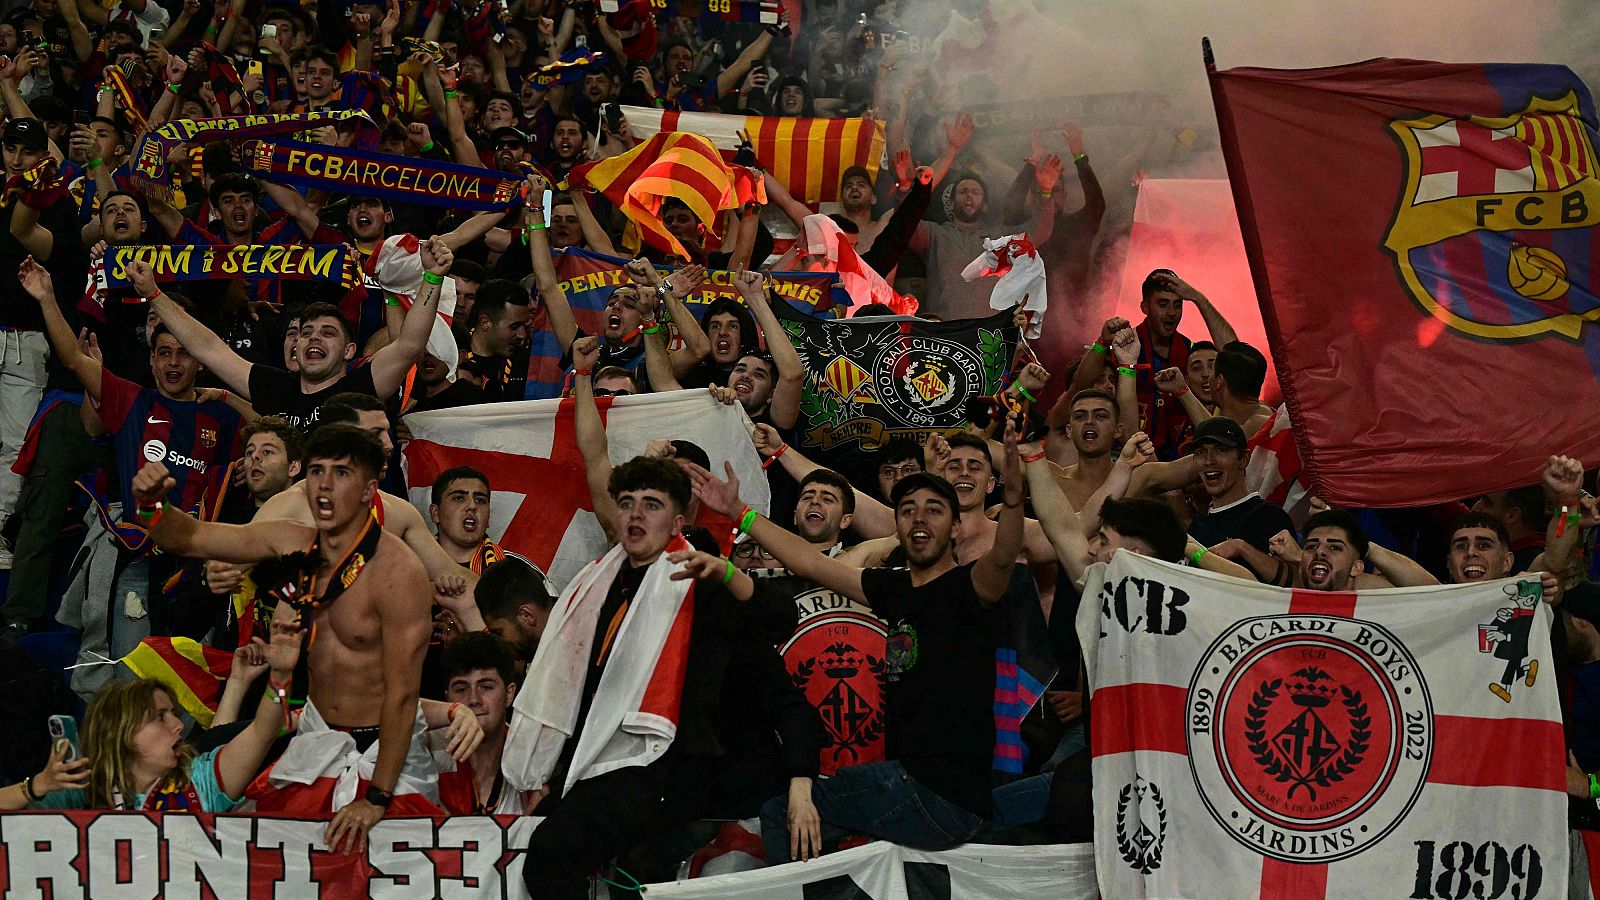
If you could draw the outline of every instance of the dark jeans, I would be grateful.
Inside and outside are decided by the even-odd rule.
[[[985,820],[917,783],[897,761],[892,761],[841,768],[832,778],[815,780],[811,796],[822,822],[822,840],[827,846],[848,835],[861,834],[923,849],[946,849],[968,841],[979,829]],[[769,801],[761,811],[762,832],[769,866],[789,861],[788,798],[786,793]]]
[[[6,624],[31,625],[46,614],[52,565],[57,549],[59,533],[67,523],[69,506],[78,490],[74,483],[81,473],[113,464],[110,448],[94,444],[81,426],[79,405],[63,401],[50,410],[40,422],[39,446],[30,472],[23,480],[16,515],[21,524],[15,542],[15,558],[1,616]]]
[[[711,761],[668,756],[649,766],[624,768],[580,782],[558,800],[545,799],[535,813],[546,818],[532,834],[522,873],[530,896],[539,900],[577,900],[588,897],[588,878],[607,862],[658,831],[682,825],[701,817],[707,798],[706,784],[712,776]]]

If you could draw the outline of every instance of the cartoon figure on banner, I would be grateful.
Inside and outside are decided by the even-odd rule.
[[[1511,605],[1497,610],[1494,622],[1479,625],[1479,649],[1481,653],[1493,653],[1496,659],[1506,660],[1506,666],[1499,682],[1489,685],[1489,690],[1506,703],[1512,702],[1510,687],[1519,678],[1524,678],[1525,686],[1531,687],[1535,684],[1538,667],[1537,659],[1528,659],[1528,644],[1536,607],[1542,596],[1542,585],[1536,581],[1524,581],[1504,587]]]
[[[1123,859],[1134,869],[1143,874],[1149,874],[1160,867],[1167,823],[1166,807],[1161,792],[1155,784],[1139,776],[1121,790],[1118,800],[1117,827],[1118,847]]]

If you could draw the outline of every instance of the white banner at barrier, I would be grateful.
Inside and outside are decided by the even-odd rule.
[[[1442,900],[1565,897],[1568,863],[1563,729],[1550,640],[1552,619],[1536,576],[1477,584],[1355,592],[1293,591],[1232,579],[1119,551],[1112,563],[1090,568],[1076,622],[1090,677],[1097,870],[1105,897],[1408,898]]]
[[[696,900],[965,900],[1092,900],[1099,896],[1094,869],[1093,847],[1089,844],[1015,846],[968,844],[945,852],[922,851],[885,842],[876,842],[809,861],[708,878],[647,886],[647,898],[692,898]]]
[[[0,814],[0,887],[6,900],[81,898],[127,900],[202,898],[281,898],[339,900],[374,897],[401,898],[527,898],[522,876],[522,853],[539,819],[524,817],[462,817],[383,820],[371,830],[365,854],[333,853],[322,843],[328,822],[236,815],[62,811]]]

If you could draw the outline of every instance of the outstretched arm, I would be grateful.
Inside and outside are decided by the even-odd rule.
[[[39,303],[50,343],[61,363],[78,378],[90,399],[97,405],[100,400],[103,367],[100,362],[83,353],[75,336],[56,302],[51,275],[30,256],[25,259],[19,271],[19,279],[24,289]]]
[[[1396,587],[1426,586],[1439,584],[1438,579],[1418,563],[1406,556],[1375,543],[1371,543],[1366,559],[1367,563]]]
[[[574,342],[572,350],[574,367],[577,372],[574,379],[574,409],[576,437],[585,466],[587,481],[595,513],[609,542],[617,539],[618,510],[609,492],[609,481],[612,470],[606,433],[593,394],[592,370],[599,360],[599,337],[585,336]]]
[[[1030,443],[1027,447],[1025,470],[1033,503],[1033,510],[1041,527],[1056,550],[1056,556],[1065,569],[1072,584],[1080,583],[1089,561],[1089,546],[1077,513],[1057,482],[1052,466],[1044,456],[1042,446]]]
[[[399,390],[407,373],[422,356],[437,314],[438,302],[444,278],[453,262],[453,252],[445,236],[436,236],[423,243],[420,250],[424,271],[422,282],[410,309],[406,314],[397,339],[377,352],[369,363],[376,393],[380,397],[387,397]]]
[[[799,451],[784,443],[778,431],[771,424],[757,424],[751,435],[759,454],[765,458],[775,458],[789,476],[798,483],[808,474],[822,467],[806,457]],[[859,489],[854,489],[855,511],[850,528],[859,536],[866,539],[895,535],[894,512],[879,500]]]
[[[156,285],[151,266],[141,259],[127,264],[128,278],[140,295],[150,298],[152,307],[164,326],[175,336],[188,353],[225,382],[232,391],[250,400],[250,375],[253,365],[238,354],[211,330],[191,316]],[[201,556],[205,558],[219,558],[214,554],[179,554]]]
[[[763,33],[748,45],[734,61],[718,76],[717,83],[718,97],[724,96],[735,90],[754,64],[766,54],[773,40],[773,33],[769,31]]]
[[[565,352],[571,348],[578,331],[578,327],[568,300],[557,279],[546,230],[543,226],[543,208],[532,206],[527,208],[527,214],[536,218],[538,226],[527,231],[530,257],[541,301],[545,304],[548,323],[557,338],[560,348]],[[530,197],[542,197],[549,184],[542,176],[536,173],[529,176],[527,183]]]
[[[259,771],[269,749],[288,721],[287,694],[299,656],[303,627],[288,604],[281,604],[270,627],[270,643],[258,644],[268,666],[268,682],[251,723],[221,748],[216,759],[219,786],[230,799],[238,800]]]
[[[846,565],[818,551],[815,546],[757,513],[747,533],[794,574],[813,581],[859,602],[866,602],[861,579],[861,569]],[[745,508],[739,498],[739,482],[730,462],[725,464],[726,481],[693,464],[687,464],[696,495],[703,505],[738,521],[742,516]]]
[[[777,382],[774,386],[769,405],[768,418],[780,429],[791,429],[797,420],[806,372],[804,364],[771,307],[765,276],[759,272],[743,271],[734,277],[735,287],[746,302],[759,326],[777,370]]]
[[[1002,463],[1003,507],[999,516],[991,548],[973,567],[971,577],[976,592],[985,605],[992,605],[1004,595],[1011,579],[1012,571],[1023,549],[1024,531],[1022,506],[1024,493],[1022,467],[1019,454],[1014,421],[1008,417],[1004,442],[1005,450]]]
[[[308,539],[305,526],[282,520],[261,521],[243,525],[201,522],[176,507],[163,504],[164,498],[177,484],[163,463],[153,462],[147,464],[136,473],[130,485],[139,510],[162,508],[146,525],[157,546],[174,556],[221,560],[238,563],[255,563],[303,550]]]

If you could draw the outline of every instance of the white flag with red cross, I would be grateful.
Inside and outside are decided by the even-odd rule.
[[[404,448],[409,497],[426,518],[434,479],[449,468],[470,465],[487,475],[491,492],[489,535],[506,550],[526,558],[545,572],[553,588],[561,589],[583,566],[604,554],[608,545],[593,508],[575,427],[575,401],[556,399],[485,404],[405,416],[413,439]],[[691,441],[706,452],[713,472],[724,478],[724,462],[733,463],[744,503],[766,513],[770,499],[768,483],[749,435],[751,425],[741,406],[720,404],[702,389],[597,399],[613,466],[641,454],[651,441],[660,438]],[[702,509],[698,521],[723,542],[731,526],[726,519]]]
[[[1568,873],[1564,735],[1550,641],[1551,615],[1534,577],[1467,585],[1341,593],[1279,589],[1119,552],[1112,562],[1090,568],[1076,622],[1089,675],[1097,873],[1103,897],[1413,898],[1417,899],[1565,897]]]

